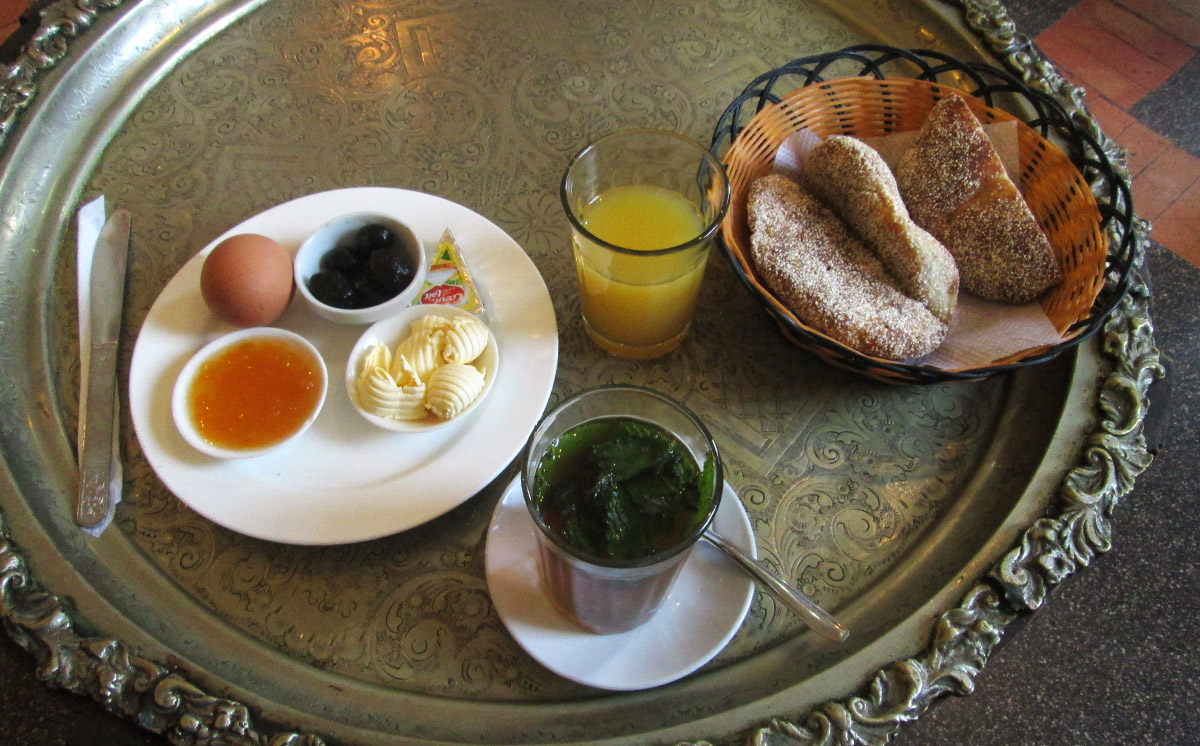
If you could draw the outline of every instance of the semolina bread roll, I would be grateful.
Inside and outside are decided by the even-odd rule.
[[[759,178],[750,187],[747,203],[752,255],[756,268],[769,288],[804,323],[838,341],[865,354],[886,359],[906,359],[928,354],[940,344],[949,327],[923,304],[905,294],[872,251],[853,235],[845,223],[816,197],[785,176],[774,174]]]
[[[896,165],[896,182],[913,219],[941,241],[956,259],[963,289],[988,300],[1012,303],[1031,302],[1064,278],[1050,245],[1015,184],[1010,179],[978,120],[961,97],[951,94],[936,104],[917,138]]]
[[[926,305],[936,318],[949,323],[957,301],[959,274],[954,258],[938,240],[910,218],[891,170],[878,152],[862,141],[849,136],[835,135],[825,139],[811,151],[803,174],[804,186],[835,211],[874,252],[908,295]]]

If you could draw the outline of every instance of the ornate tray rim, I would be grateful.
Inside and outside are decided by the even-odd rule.
[[[1149,309],[1150,293],[1144,272],[1148,224],[1134,218],[1134,262],[1129,291],[1105,325],[1096,344],[1104,364],[1098,399],[1098,422],[1059,489],[1055,506],[1025,530],[1017,544],[954,607],[938,615],[926,650],[914,657],[897,661],[877,672],[860,695],[826,702],[807,713],[775,717],[746,736],[749,742],[764,743],[779,735],[802,744],[883,743],[945,693],[969,694],[995,646],[1021,626],[1022,619],[1043,605],[1053,589],[1111,547],[1112,514],[1151,460],[1142,433],[1149,385],[1165,374],[1154,341]],[[44,683],[91,697],[115,714],[132,719],[147,729],[193,743],[324,743],[318,736],[293,732],[259,732],[247,704],[213,696],[166,665],[140,656],[135,645],[106,636],[86,636],[76,628],[71,600],[41,590],[25,559],[9,539],[9,530],[0,514],[0,617],[12,637],[38,660],[37,674]],[[1057,98],[1080,126],[1101,144],[1124,178],[1128,178],[1123,151],[1103,134],[1083,104],[1084,91],[1066,81],[1024,35],[1018,33],[1002,4],[993,0],[950,0],[971,30],[983,40],[988,50],[1032,87]],[[69,40],[86,32],[104,13],[122,7],[124,0],[60,0],[43,10],[41,25],[0,84],[0,148],[4,147],[39,86],[67,54]]]

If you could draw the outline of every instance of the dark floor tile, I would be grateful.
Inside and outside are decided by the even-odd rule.
[[[1070,8],[1077,4],[1079,0],[1008,0],[1004,4],[1020,32],[1031,38],[1035,37],[1064,15]]]
[[[102,707],[91,699],[42,685],[35,674],[35,660],[23,650],[4,632],[0,631],[0,744],[7,746],[165,746],[166,740],[142,729],[132,722],[104,712]]]
[[[1200,128],[1196,124],[1200,119],[1200,98],[1197,94],[1200,89],[1200,54],[1173,75],[1160,87],[1143,98],[1130,109],[1130,113],[1152,129],[1168,138],[1177,146],[1200,158]]]
[[[1150,89],[1127,76],[1123,62],[1110,56],[1102,56],[1075,42],[1064,33],[1064,26],[1071,21],[1062,21],[1037,37],[1037,45],[1067,79],[1095,90],[1121,108],[1127,109],[1148,94]]]
[[[1169,400],[1151,403],[1151,408],[1169,409],[1166,437],[1170,442],[1169,449],[1182,459],[1191,461],[1198,450],[1188,444],[1189,435],[1195,423],[1200,421],[1200,359],[1200,306],[1195,301],[1196,288],[1200,280],[1200,269],[1153,241],[1148,252],[1149,266],[1148,278],[1151,291],[1151,310],[1155,341],[1170,371],[1171,382]],[[1196,476],[1195,467],[1188,467],[1177,474],[1169,468],[1157,469],[1163,474],[1154,476],[1166,485],[1174,485],[1174,494],[1179,501],[1194,494],[1196,482],[1185,474],[1191,468]],[[1194,558],[1187,561],[1193,566],[1191,577],[1200,578],[1196,573],[1199,568]],[[1200,528],[1196,517],[1186,519],[1193,523],[1193,533]],[[1196,632],[1200,635],[1200,623],[1195,623]]]

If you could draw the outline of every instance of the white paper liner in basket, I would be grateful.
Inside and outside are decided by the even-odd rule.
[[[948,370],[969,369],[983,367],[1028,349],[1061,343],[1063,339],[1038,302],[1016,305],[991,302],[961,291],[949,331],[939,347],[927,355],[904,362]],[[810,130],[802,129],[788,135],[776,153],[773,170],[797,180],[802,176],[808,154],[822,139]],[[1019,170],[1017,122],[1008,121],[983,125],[1011,179]],[[861,139],[877,151],[893,171],[896,163],[919,133],[913,131]]]

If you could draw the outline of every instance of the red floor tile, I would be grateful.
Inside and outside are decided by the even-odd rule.
[[[1119,137],[1113,137],[1128,153],[1128,167],[1131,178],[1135,179],[1172,147],[1168,140],[1139,122],[1134,121],[1123,131]]]
[[[1179,9],[1176,4],[1188,5],[1186,1],[1182,3],[1174,3],[1167,0],[1115,0],[1117,4],[1169,34],[1193,47],[1200,47],[1200,19]]]
[[[1136,118],[1106,99],[1093,89],[1083,85],[1086,92],[1085,105],[1099,124],[1105,135],[1120,142],[1122,134],[1131,126],[1137,122]]]
[[[1037,37],[1036,41],[1038,45],[1067,78],[1093,88],[1118,106],[1127,110],[1151,90],[1131,80],[1116,67],[1120,63],[1114,60],[1110,63],[1070,40],[1055,24]]]
[[[1141,217],[1154,222],[1169,214],[1179,216],[1178,210],[1171,212],[1189,193],[1200,194],[1200,160],[1181,149],[1170,146],[1133,179],[1132,188],[1134,212]],[[1161,242],[1172,248],[1165,240]]]
[[[9,37],[19,26],[18,21],[20,15],[29,4],[28,0],[0,0],[0,41]]]
[[[1152,222],[1150,237],[1194,265],[1200,267],[1200,187],[1195,187],[1175,203],[1156,220]]]
[[[1194,181],[1156,218],[1148,218],[1139,206],[1135,185],[1133,206],[1135,214],[1151,220],[1150,237],[1196,266],[1200,266],[1200,179]],[[1171,189],[1171,178],[1166,179],[1163,187],[1153,184],[1159,162],[1177,160],[1177,154],[1173,151],[1164,155],[1146,171],[1145,178],[1151,180],[1150,188]],[[1178,158],[1183,164],[1182,168],[1194,169],[1200,165],[1200,159],[1183,153],[1186,158]]]
[[[1180,55],[1174,65],[1169,66],[1147,55],[1143,50],[1143,44],[1135,44],[1097,24],[1091,22],[1081,10],[1088,3],[1095,5],[1094,0],[1087,0],[1082,4],[1069,11],[1046,31],[1039,39],[1049,35],[1057,35],[1092,55],[1097,61],[1118,71],[1124,77],[1149,92],[1163,84],[1192,55],[1190,48],[1151,28],[1155,36],[1168,39],[1187,51],[1187,55]],[[1138,19],[1130,17],[1130,28]]]
[[[1143,54],[1164,65],[1173,72],[1188,62],[1196,52],[1192,47],[1130,11],[1108,0],[1084,0],[1065,15],[1076,14],[1091,24],[1135,47]],[[1136,6],[1136,1],[1129,4]]]

